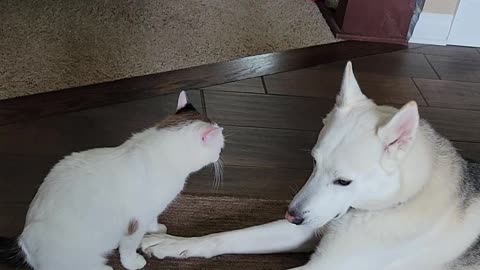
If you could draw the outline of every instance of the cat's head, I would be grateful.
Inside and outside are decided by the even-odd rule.
[[[172,148],[175,153],[171,154],[181,155],[185,163],[189,163],[189,168],[193,171],[198,170],[211,163],[217,164],[220,158],[220,153],[224,146],[224,137],[222,133],[223,129],[217,124],[198,112],[192,104],[188,101],[186,93],[182,91],[178,98],[176,113],[168,116],[157,125],[157,129],[167,130],[171,135],[175,137],[174,141],[176,145]]]

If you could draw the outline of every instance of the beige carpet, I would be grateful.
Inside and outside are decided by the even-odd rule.
[[[315,4],[309,0],[85,0],[2,0],[0,6],[0,99],[42,92],[183,68],[234,59],[241,57],[335,42],[334,38]]]

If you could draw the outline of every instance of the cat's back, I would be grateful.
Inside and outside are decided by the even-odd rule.
[[[100,197],[104,199],[106,195],[112,187],[112,182],[122,176],[127,176],[127,165],[125,152],[118,148],[97,148],[85,151],[73,153],[59,161],[51,170],[44,180],[31,204],[27,220],[38,218],[38,216],[49,216],[50,211],[54,216],[61,208],[70,209],[84,209],[89,204],[99,203]]]
[[[113,167],[115,167],[122,162],[125,156],[120,148],[95,148],[97,149],[92,149],[81,152],[75,152],[65,157],[56,164],[51,170],[43,182],[46,183],[53,182],[58,184],[67,181],[69,185],[75,184],[78,180],[79,184],[83,184],[93,177],[101,176],[108,172]],[[99,183],[96,179],[95,182]]]

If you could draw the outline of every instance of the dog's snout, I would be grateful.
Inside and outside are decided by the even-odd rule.
[[[304,219],[301,214],[298,213],[298,211],[292,210],[288,210],[285,215],[285,217],[289,222],[294,224],[297,225],[301,225],[304,221]]]

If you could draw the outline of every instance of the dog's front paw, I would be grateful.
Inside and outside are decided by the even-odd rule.
[[[141,248],[147,255],[157,257],[155,258],[163,259],[167,257],[175,258],[179,258],[198,257],[208,258],[212,257],[212,253],[210,248],[201,241],[200,242],[200,238],[185,238],[172,236],[165,234],[159,234],[155,235],[147,235],[143,240],[141,244]]]
[[[146,260],[140,255],[139,254],[135,254],[134,256],[121,257],[121,263],[123,266],[124,267],[129,270],[133,270],[142,269],[146,264]]]

